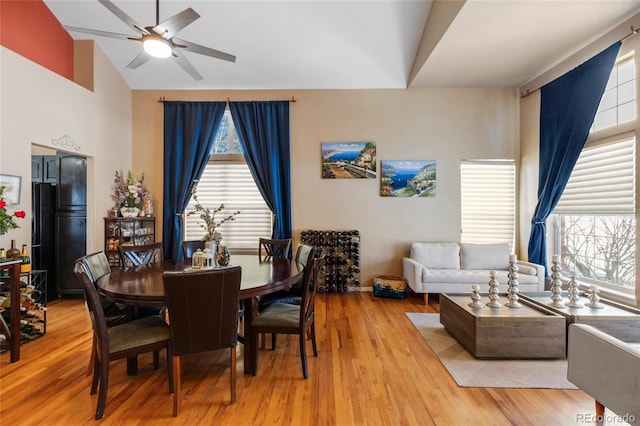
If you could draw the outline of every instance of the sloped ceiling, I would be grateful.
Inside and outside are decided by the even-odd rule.
[[[187,52],[183,53],[204,78],[196,82],[171,59],[153,59],[134,70],[125,67],[143,49],[139,42],[106,38],[74,32],[70,33],[75,39],[94,39],[132,89],[326,89],[436,87],[518,87],[634,14],[640,12],[640,0],[598,0],[592,1],[508,0],[428,1],[395,0],[279,1],[161,0],[160,4],[160,22],[191,6],[201,17],[178,33],[180,38],[236,55],[237,61],[233,63]],[[137,35],[96,0],[45,0],[46,5],[63,25]],[[155,0],[112,0],[120,9],[144,26],[155,25]]]

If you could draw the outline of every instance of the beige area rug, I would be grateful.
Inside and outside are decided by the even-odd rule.
[[[420,333],[460,387],[518,388],[578,389],[567,380],[567,360],[477,360],[449,334],[439,322],[439,314],[417,313],[406,313],[409,319]]]

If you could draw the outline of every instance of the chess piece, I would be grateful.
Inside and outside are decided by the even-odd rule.
[[[593,285],[589,288],[591,288],[591,293],[589,297],[589,301],[584,305],[586,306],[595,309],[603,309],[604,305],[600,302],[600,298],[598,294],[599,291],[596,285]]]
[[[499,283],[496,277],[496,271],[490,271],[489,292],[489,303],[487,303],[487,306],[493,308],[501,308],[502,304],[499,301],[499,291],[498,289]]]
[[[484,306],[481,302],[481,297],[479,294],[479,285],[475,284],[473,285],[472,286],[472,291],[471,298],[472,302],[468,304],[469,307],[474,308],[483,308]]]
[[[576,274],[574,270],[570,272],[571,278],[568,285],[568,296],[569,300],[566,302],[566,306],[573,308],[584,308],[580,300],[579,294],[578,285],[576,281]]]
[[[551,277],[551,299],[552,301],[551,306],[562,309],[565,308],[565,304],[562,301],[562,283],[560,277],[561,266],[560,263],[560,256],[556,254],[552,258],[552,264],[551,268],[552,272]]]
[[[508,270],[508,286],[507,297],[508,301],[504,305],[510,308],[521,308],[522,306],[519,302],[518,277],[518,273],[517,258],[515,254],[510,255],[510,260]]]

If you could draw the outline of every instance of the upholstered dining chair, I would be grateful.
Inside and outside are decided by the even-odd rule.
[[[84,267],[84,271],[95,286],[97,280],[111,272],[110,266],[107,258],[104,252],[100,251],[95,253],[89,254],[78,259],[75,261],[81,263]],[[110,327],[127,322],[130,318],[128,307],[112,302],[100,297],[100,302],[106,321],[107,327]],[[96,349],[96,338],[94,334],[92,345],[91,353],[86,373],[87,376],[92,375],[95,362],[94,361]],[[82,277],[78,276],[79,279],[82,283]]]
[[[318,285],[317,277],[319,267],[324,258],[324,251],[319,251],[313,248],[309,253],[303,275],[302,284],[302,300],[300,305],[295,305],[284,303],[273,303],[260,312],[252,321],[251,334],[252,343],[256,344],[261,333],[287,334],[298,334],[299,342],[303,377],[308,379],[308,373],[306,351],[306,335],[308,330],[311,339],[314,356],[317,356],[317,347],[316,343],[314,306]]]
[[[164,272],[163,278],[169,316],[172,340],[174,385],[173,416],[178,416],[180,409],[180,398],[182,359],[184,355],[230,348],[230,386],[232,403],[236,402],[236,347],[238,339],[238,319],[237,310],[241,280],[241,268],[237,266],[228,268],[190,272]]]
[[[259,244],[258,251],[259,257],[261,262],[266,261],[270,261],[275,258],[287,258],[289,255],[289,249],[291,245],[291,239],[271,239],[259,238]]]
[[[162,242],[155,242],[155,243],[144,245],[120,245],[118,248],[122,265],[126,267],[142,265],[158,262],[162,260],[163,254]]]
[[[205,241],[201,240],[187,240],[182,242],[182,249],[183,259],[187,260],[192,258],[194,253],[199,249],[204,251],[205,245]]]
[[[108,327],[99,296],[94,283],[89,277],[87,270],[82,261],[76,261],[74,270],[82,283],[88,309],[92,323],[93,331],[96,342],[96,352],[94,356],[94,370],[90,394],[95,394],[98,390],[98,398],[95,419],[98,420],[104,417],[109,379],[109,365],[112,361],[162,349],[166,349],[169,378],[169,391],[173,393],[173,379],[171,359],[171,347],[170,343],[171,335],[169,327],[160,316],[150,316],[126,322],[112,327]]]

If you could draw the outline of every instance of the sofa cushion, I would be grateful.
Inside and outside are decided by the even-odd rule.
[[[456,243],[413,243],[411,246],[410,257],[427,268],[448,269],[460,270],[460,246]]]
[[[474,244],[462,243],[460,251],[460,257],[461,269],[466,270],[475,270],[479,269],[490,270],[505,270],[508,268],[510,251],[508,244]]]

